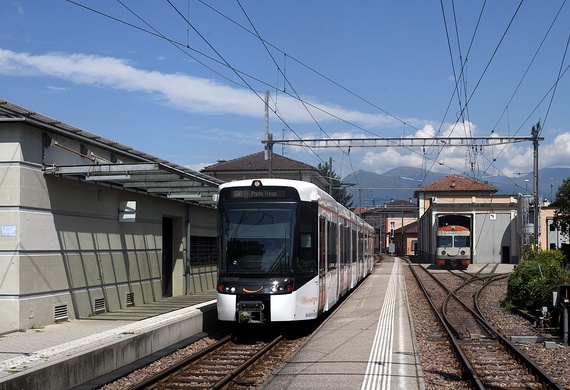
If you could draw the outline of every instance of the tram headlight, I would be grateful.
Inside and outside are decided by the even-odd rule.
[[[228,286],[223,283],[219,283],[217,289],[218,292],[221,293],[231,294],[235,294],[236,290],[237,289],[233,286]]]
[[[270,290],[270,292],[274,294],[278,294],[291,293],[293,290],[293,283],[291,282],[286,282],[282,284],[278,283],[276,280]]]
[[[446,253],[445,249],[444,251],[443,249],[441,252],[442,255],[445,255]]]
[[[463,250],[459,253],[461,253],[461,255],[465,255],[466,251],[465,253],[465,250]]]

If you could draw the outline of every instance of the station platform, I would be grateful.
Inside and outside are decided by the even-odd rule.
[[[409,309],[407,291],[403,271],[404,261],[396,257],[384,257],[383,261],[377,265],[373,273],[335,311],[311,337],[264,385],[264,390],[301,389],[322,390],[339,389],[425,389],[413,325]],[[463,271],[470,273],[504,273],[513,272],[514,264],[472,264]],[[447,272],[446,269],[427,263],[417,263],[433,272]]]
[[[424,389],[423,373],[421,369],[409,307],[403,270],[403,261],[398,258],[387,258],[377,265],[373,273],[342,304],[280,370],[267,381],[263,388],[267,390],[298,389]]]
[[[75,320],[0,336],[0,390],[25,389],[59,390],[75,388],[79,390],[94,387],[86,383],[155,353],[190,338],[203,336],[205,330],[217,323],[216,300],[215,289],[201,293],[164,299],[150,304],[130,307],[119,311],[97,315],[89,319]]]

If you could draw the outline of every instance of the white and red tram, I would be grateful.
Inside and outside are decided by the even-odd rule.
[[[262,323],[296,321],[314,319],[331,308],[338,300],[371,272],[373,265],[373,227],[337,202],[327,193],[311,183],[300,181],[268,178],[229,182],[220,186],[218,203],[220,252],[217,291],[218,319],[224,321],[236,321],[240,323]]]

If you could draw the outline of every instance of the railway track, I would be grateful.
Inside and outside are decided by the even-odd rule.
[[[129,390],[150,389],[177,389],[181,388],[204,389],[214,389],[231,388],[232,382],[240,377],[239,383],[233,383],[237,387],[248,384],[247,376],[244,377],[244,372],[270,351],[278,346],[284,337],[280,335],[267,342],[255,341],[238,341],[231,335],[225,337],[209,347],[187,358],[144,381],[130,387]]]
[[[447,273],[436,276],[423,267],[410,267],[441,323],[442,337],[448,338],[462,364],[464,376],[469,377],[474,387],[480,389],[495,389],[499,388],[518,389],[563,389],[536,364],[515,347],[511,342],[497,331],[481,314],[477,304],[478,294],[490,283],[507,275],[483,274]]]

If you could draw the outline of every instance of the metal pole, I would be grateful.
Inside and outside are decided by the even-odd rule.
[[[562,340],[564,341],[564,345],[568,345],[568,301],[566,298],[562,304]]]
[[[266,154],[265,158],[269,163],[268,170],[268,174],[271,179],[273,176],[272,156],[273,152],[273,135],[269,131],[269,92],[267,89],[265,92],[265,132],[267,145],[266,150]]]
[[[540,242],[539,238],[540,238],[539,200],[538,177],[538,155],[539,135],[541,128],[539,121],[532,129],[531,131],[533,139],[534,153],[534,166],[533,173],[534,183],[533,187],[534,203],[534,241],[535,249],[539,247]]]
[[[402,252],[402,256],[406,255],[405,254],[404,247],[405,249],[404,240],[404,206],[402,203],[401,226],[401,240],[402,240],[401,244]]]
[[[329,194],[332,196],[332,161],[332,157],[329,157],[329,190]]]

